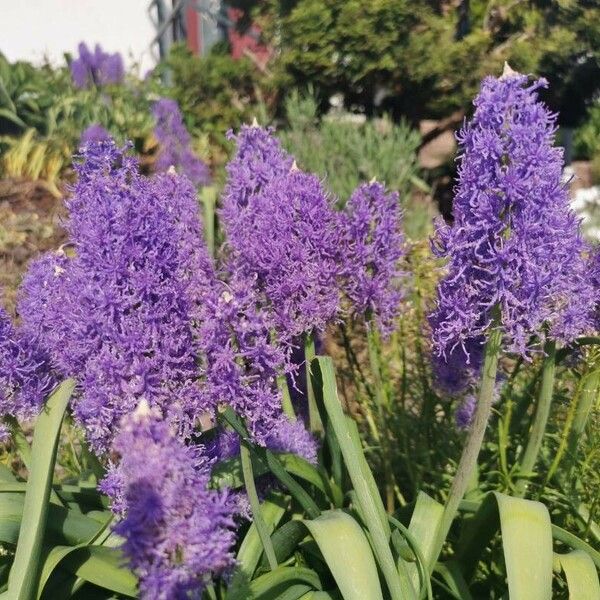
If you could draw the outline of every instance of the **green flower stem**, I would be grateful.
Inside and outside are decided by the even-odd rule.
[[[316,402],[310,368],[311,362],[316,357],[314,337],[313,334],[306,334],[304,342],[305,360],[305,368],[307,392],[309,419],[309,427],[311,432],[318,433],[323,432],[323,427]]]
[[[277,377],[277,381],[278,387],[281,392],[282,396],[282,409],[284,413],[290,420],[295,421],[297,420],[287,382],[286,376],[282,374]]]
[[[521,460],[520,470],[523,475],[527,476],[531,475],[536,464],[541,447],[549,416],[554,386],[556,354],[556,343],[552,339],[544,345],[545,356],[542,367],[542,372],[536,411],[524,453]],[[516,487],[516,497],[522,497],[527,493],[528,480],[524,478],[519,480]]]
[[[371,371],[374,380],[375,396],[379,422],[382,461],[384,473],[384,480],[386,509],[389,514],[393,513],[395,508],[394,479],[390,458],[391,450],[391,445],[389,437],[388,417],[389,409],[388,396],[384,387],[381,372],[380,340],[376,324],[372,319],[368,324],[367,329],[368,351]]]
[[[271,570],[275,570],[278,566],[275,553],[267,526],[263,518],[260,508],[260,504],[257,493],[254,479],[250,451],[246,442],[242,440],[241,449],[240,447],[242,468],[245,486],[252,512],[254,523],[262,544]]]
[[[205,186],[200,192],[203,208],[204,215],[203,219],[204,225],[204,233],[206,246],[211,257],[215,255],[215,208],[217,193],[215,186]]]
[[[501,332],[500,328],[494,328],[490,334],[486,344],[484,362],[477,406],[458,467],[447,499],[439,526],[437,530],[433,546],[429,568],[430,573],[432,573],[452,524],[477,464],[477,460],[483,441],[491,410],[501,343]]]

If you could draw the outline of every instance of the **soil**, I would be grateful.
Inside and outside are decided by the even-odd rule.
[[[18,179],[2,179],[0,183],[0,290],[3,306],[10,311],[14,311],[17,289],[29,262],[34,258],[45,251],[59,247],[67,239],[61,225],[66,212],[62,199],[55,197],[42,183]]]

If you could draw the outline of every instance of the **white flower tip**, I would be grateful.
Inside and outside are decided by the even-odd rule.
[[[377,180],[375,176],[373,176],[369,182],[370,186],[371,185],[377,182]]]
[[[258,128],[260,126],[256,117],[257,116],[254,116],[251,125],[251,127]]]
[[[142,398],[139,403],[134,412],[133,415],[136,420],[141,420],[152,415],[153,411],[150,406],[148,402],[145,398]]]
[[[167,171],[168,174],[173,176],[176,175],[177,175],[177,173],[176,169],[174,165],[170,165]]]
[[[61,274],[65,272],[65,269],[58,265],[55,265],[54,268],[53,273],[55,277],[59,277]]]
[[[222,300],[227,304],[229,304],[233,299],[233,295],[228,291],[224,291],[221,296]]]
[[[290,172],[295,172],[300,170],[297,164],[296,160],[294,160],[290,168]]]
[[[501,78],[508,78],[513,76],[518,75],[518,72],[512,69],[508,63],[509,62],[505,61]]]

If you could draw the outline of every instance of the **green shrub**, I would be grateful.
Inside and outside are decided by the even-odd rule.
[[[287,99],[285,105],[288,128],[280,131],[279,136],[287,150],[295,156],[300,167],[304,170],[317,173],[323,177],[326,185],[343,205],[358,185],[373,178],[386,183],[390,189],[398,191],[407,213],[405,224],[410,237],[420,237],[426,229],[430,219],[427,209],[422,205],[411,202],[411,192],[414,186],[424,186],[418,177],[417,152],[420,141],[420,135],[403,121],[395,125],[389,118],[363,121],[348,113],[334,113],[322,118],[318,118],[318,103],[313,94],[303,95],[294,90]]]

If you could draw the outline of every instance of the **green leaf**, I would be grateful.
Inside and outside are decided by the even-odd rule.
[[[14,124],[24,129],[27,127],[26,123],[15,113],[8,109],[4,108],[0,108],[0,118],[4,118],[10,121]]]
[[[35,429],[32,447],[31,467],[24,501],[23,514],[15,556],[9,579],[9,596],[15,600],[29,600],[35,596],[40,567],[39,563],[46,524],[56,455],[63,417],[75,385],[74,380],[66,380],[51,394],[38,418]]]
[[[435,537],[437,529],[441,520],[444,508],[441,504],[423,492],[419,492],[415,505],[408,529],[418,543],[426,565],[429,565],[433,559],[433,555],[435,551]],[[419,571],[417,565],[413,563],[408,563],[407,568],[414,588],[418,590],[419,582]]]
[[[254,580],[250,585],[251,598],[254,600],[280,600],[284,597],[284,593],[288,592],[287,598],[290,598],[289,592],[292,592],[291,597],[299,598],[311,590],[321,590],[322,586],[318,575],[311,569],[300,567],[278,567],[278,568]],[[227,600],[248,600],[248,596],[240,597],[228,595]]]
[[[96,534],[104,525],[107,520],[111,518],[111,512],[98,513],[90,512],[86,515],[52,504],[49,507],[45,540],[53,543],[75,545],[84,543]],[[20,525],[22,520],[24,501],[24,493],[0,493],[0,541],[16,545],[18,538]]]
[[[576,550],[566,554],[554,554],[566,576],[569,592],[569,600],[595,600],[600,598],[600,585],[597,572],[594,563],[588,554],[580,550]]]
[[[551,523],[547,508],[541,503],[512,497],[495,492],[498,505],[501,526],[502,542],[506,566],[510,600],[550,600],[552,596],[552,572],[553,556]]]
[[[511,600],[549,600],[552,594],[553,532],[547,508],[541,503],[508,496],[495,492],[487,495],[475,515],[464,529],[463,534],[457,548],[457,561],[461,564],[468,579],[474,571],[476,562],[500,525],[509,591]]]
[[[392,600],[403,600],[416,597],[408,576],[401,577],[395,563],[389,544],[390,530],[381,499],[374,484],[373,477],[366,463],[356,428],[355,423],[345,418],[338,396],[333,365],[330,357],[316,357],[311,366],[311,371],[315,380],[315,390],[318,400],[323,402],[338,441],[359,505],[359,511],[363,518],[369,531],[374,552],[387,584]]]
[[[333,575],[344,600],[379,600],[383,598],[376,566],[370,545],[362,529],[351,516],[341,510],[325,511],[318,519],[303,521],[318,545],[328,567]]]
[[[89,545],[67,555],[61,563],[61,567],[69,571],[75,575],[93,584],[123,595],[134,598],[138,598],[138,581],[134,574],[124,566],[124,557],[118,548],[111,548],[104,546]]]
[[[301,520],[292,520],[287,522],[281,527],[276,530],[271,537],[278,563],[281,564],[287,560],[293,553],[301,541],[308,536],[308,532],[305,526]],[[265,571],[268,567],[266,557],[263,556],[258,568]]]
[[[250,581],[259,562],[262,554],[262,546],[255,523],[252,523],[249,528],[241,544],[236,558],[238,566],[232,580],[231,587],[235,586],[236,580],[242,573],[245,576],[246,580]],[[288,502],[282,494],[271,492],[268,497],[261,505],[261,514],[269,532],[272,533],[279,522],[285,513]]]
[[[274,550],[271,542],[270,533],[270,529],[263,519],[260,502],[256,488],[250,455],[250,445],[244,440],[241,444],[240,449],[245,486],[251,509],[253,524],[258,534],[262,546],[269,563],[271,570],[276,569],[278,565]]]

